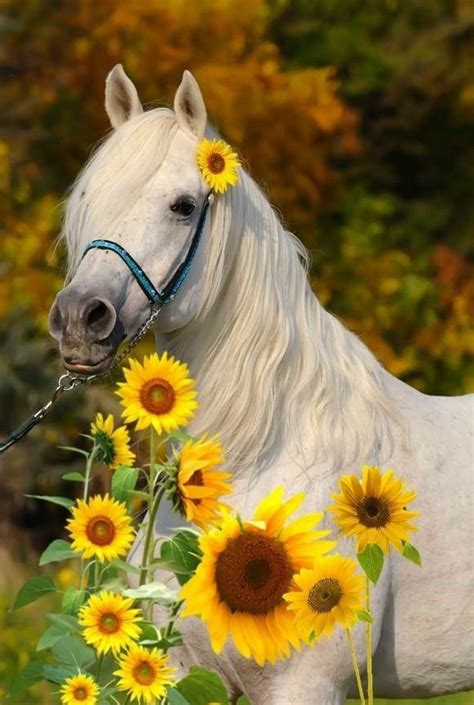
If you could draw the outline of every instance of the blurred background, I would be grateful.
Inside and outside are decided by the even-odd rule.
[[[191,69],[202,87],[211,121],[238,151],[289,227],[313,253],[312,283],[320,301],[359,335],[392,373],[429,394],[462,394],[474,388],[472,316],[474,312],[474,8],[472,0],[203,0],[100,0],[1,0],[0,13],[0,434],[4,436],[47,398],[59,372],[55,347],[47,334],[47,314],[64,272],[64,253],[55,247],[66,192],[96,143],[110,131],[103,106],[105,76],[120,61],[137,86],[146,107],[171,104],[184,68]],[[51,418],[0,461],[0,704],[13,674],[27,661],[44,623],[37,607],[11,616],[6,612],[15,588],[36,568],[38,553],[64,530],[65,510],[25,498],[25,494],[73,494],[74,486],[60,479],[64,472],[73,470],[78,456],[57,447],[81,444],[95,410],[109,411],[114,406],[109,390],[93,389],[64,396]],[[473,694],[436,700],[437,705],[473,705]],[[50,702],[38,688],[27,703]],[[57,578],[67,586],[74,576],[65,568]]]

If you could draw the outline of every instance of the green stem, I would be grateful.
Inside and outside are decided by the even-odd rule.
[[[365,705],[365,700],[361,677],[360,670],[358,664],[352,634],[349,627],[346,631],[348,638],[350,651],[351,653],[353,668],[357,684],[360,701],[361,705]]]
[[[94,590],[97,591],[100,585],[100,567],[99,562],[96,557],[96,559],[94,563]]]
[[[96,675],[97,682],[99,682],[103,663],[104,655],[105,654],[101,654],[98,659],[98,663],[97,676]]]
[[[372,623],[368,622],[366,626],[367,659],[367,670],[368,692],[368,705],[373,705],[374,698],[373,687],[372,655]],[[367,612],[371,613],[371,597],[370,590],[371,592],[370,580],[366,577],[367,599]]]
[[[143,585],[146,581],[148,572],[148,566],[153,558],[152,551],[153,547],[154,525],[161,500],[166,490],[165,486],[163,484],[157,492],[148,514],[148,518],[141,564],[140,569],[140,580],[139,585]]]
[[[97,452],[97,448],[95,443],[87,459],[85,477],[84,484],[83,501],[86,502],[88,495],[88,488],[90,479],[90,475],[93,463]]]

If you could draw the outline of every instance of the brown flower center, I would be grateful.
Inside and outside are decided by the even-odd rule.
[[[146,661],[140,661],[133,669],[132,674],[135,681],[142,685],[148,686],[152,684],[155,678],[156,674],[154,669],[150,662]]]
[[[117,632],[120,628],[121,623],[119,619],[116,614],[110,613],[106,613],[101,616],[99,623],[99,630],[103,633],[108,634],[112,634]]]
[[[369,528],[378,528],[386,526],[390,520],[390,513],[388,503],[382,499],[377,497],[364,497],[357,506],[356,510],[359,521],[365,526]]]
[[[243,611],[252,614],[264,614],[272,610],[281,603],[283,594],[289,590],[294,571],[287,554],[281,542],[273,538],[246,531],[236,538],[229,541],[224,551],[219,555],[216,565],[216,583],[220,597],[232,611]]]
[[[109,517],[99,515],[89,520],[86,527],[86,534],[91,543],[101,546],[112,544],[116,532],[114,524]]]
[[[146,382],[140,390],[140,400],[144,408],[151,413],[159,415],[168,413],[173,408],[175,401],[175,391],[168,381],[160,378],[156,378]]]
[[[73,692],[73,697],[78,701],[83,701],[87,699],[88,695],[88,691],[84,687],[80,686],[76,688],[75,688]]]
[[[337,580],[333,578],[325,578],[320,580],[313,586],[309,592],[307,600],[308,605],[314,612],[321,613],[328,612],[339,603],[342,596],[341,586]]]
[[[225,168],[225,160],[223,156],[216,152],[214,152],[209,155],[207,162],[208,167],[210,171],[214,174],[219,174],[223,172]]]

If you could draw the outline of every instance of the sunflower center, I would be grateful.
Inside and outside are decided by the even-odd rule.
[[[80,687],[75,688],[73,694],[75,700],[79,701],[83,701],[87,699],[88,695],[88,691],[82,686],[78,686]]]
[[[98,459],[103,462],[107,464],[111,464],[115,458],[115,450],[114,443],[112,437],[102,430],[97,430],[94,435],[94,439],[97,446],[98,452]]]
[[[175,391],[168,381],[160,378],[157,378],[146,381],[140,391],[140,399],[144,408],[151,413],[160,415],[168,413],[174,407],[175,397]]]
[[[183,484],[187,485],[198,486],[202,486],[204,485],[204,481],[203,474],[202,470],[198,469],[198,470],[194,471],[188,481]]]
[[[390,520],[390,513],[388,503],[380,498],[368,496],[363,498],[357,507],[357,515],[360,522],[365,526],[369,528],[377,528],[386,526]]]
[[[115,527],[111,519],[105,516],[96,516],[89,521],[86,527],[86,534],[89,540],[94,544],[102,546],[111,544],[115,536]]]
[[[232,611],[242,611],[252,614],[264,614],[272,610],[281,603],[283,594],[289,590],[294,570],[281,542],[274,538],[247,532],[228,542],[227,546],[217,559],[215,579],[220,597]]]
[[[307,604],[314,612],[321,613],[328,612],[339,603],[342,596],[342,591],[339,582],[333,578],[325,578],[320,580],[310,589],[307,600]]]
[[[106,613],[101,616],[99,624],[99,630],[103,633],[107,634],[111,634],[115,633],[119,630],[120,626],[120,621],[116,615],[112,613]]]
[[[210,171],[214,174],[219,174],[223,172],[225,168],[225,160],[222,155],[216,152],[212,152],[208,158],[208,167]]]
[[[156,674],[154,669],[152,665],[147,661],[140,661],[133,669],[132,673],[135,681],[142,685],[148,686],[153,683]]]

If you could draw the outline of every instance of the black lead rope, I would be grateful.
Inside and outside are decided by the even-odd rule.
[[[85,251],[83,257],[92,249],[103,249],[115,252],[127,266],[151,303],[151,311],[146,321],[137,331],[123,351],[117,356],[112,364],[105,372],[92,375],[78,375],[68,372],[60,376],[50,400],[33,414],[6,438],[0,441],[0,456],[25,436],[38,424],[45,418],[54,404],[62,394],[84,384],[102,380],[110,375],[111,371],[121,363],[141,340],[154,324],[163,306],[174,299],[175,295],[187,276],[196,254],[203,232],[208,210],[214,199],[212,191],[207,196],[203,204],[196,229],[186,256],[164,289],[160,293],[155,287],[142,268],[122,246],[115,242],[103,239],[91,241]]]

